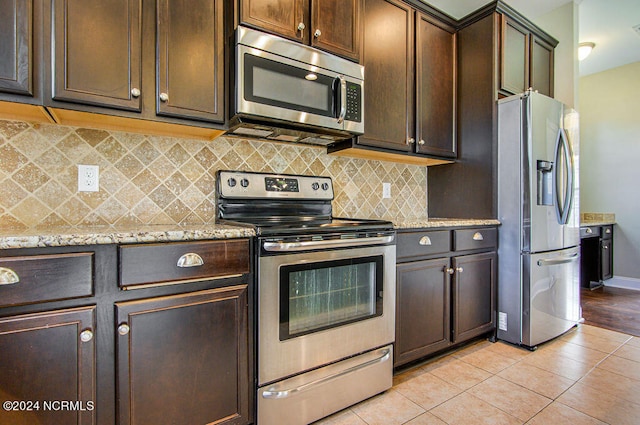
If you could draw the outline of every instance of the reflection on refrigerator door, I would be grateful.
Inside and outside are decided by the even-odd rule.
[[[523,298],[529,302],[523,306],[525,321],[523,329],[528,331],[523,332],[522,343],[528,346],[534,346],[551,339],[563,333],[575,325],[580,318],[579,297],[579,248],[571,248],[570,249],[548,253],[525,255],[524,262],[530,270],[529,283],[524,285],[525,291],[530,290],[529,294]],[[529,322],[528,327],[526,322],[527,318]]]

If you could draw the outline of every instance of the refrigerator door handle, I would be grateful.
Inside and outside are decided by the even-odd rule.
[[[563,264],[570,263],[575,261],[579,258],[579,254],[575,254],[569,257],[559,257],[547,259],[542,259],[537,261],[537,265],[542,267],[545,266],[550,266]]]
[[[567,224],[571,205],[574,196],[573,189],[573,181],[574,175],[572,154],[566,133],[564,129],[560,128],[558,132],[555,155],[556,163],[556,167],[554,175],[554,187],[556,191],[556,211],[559,224]],[[561,165],[563,161],[566,166],[567,174],[566,179],[560,180],[563,184],[562,191],[562,199],[558,191],[558,180],[560,177],[559,173],[562,173],[563,168]],[[558,157],[562,154],[562,158]]]

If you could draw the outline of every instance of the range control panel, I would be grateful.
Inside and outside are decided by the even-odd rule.
[[[327,177],[306,176],[282,174],[276,174],[233,171],[217,171],[217,189],[222,198],[253,199],[275,198],[286,199],[325,200],[332,200],[334,196],[331,178]]]

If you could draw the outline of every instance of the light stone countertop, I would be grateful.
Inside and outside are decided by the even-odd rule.
[[[419,220],[397,221],[394,222],[394,228],[399,230],[404,229],[432,228],[453,227],[463,227],[486,226],[497,226],[501,224],[499,220],[493,219],[476,219],[428,218],[430,219]]]
[[[25,248],[103,244],[132,243],[143,243],[238,238],[255,236],[255,232],[252,228],[217,224],[200,224],[198,225],[154,225],[132,226],[87,226],[38,228],[22,230],[0,229],[0,249]]]
[[[104,244],[139,243],[170,242],[251,237],[256,235],[253,228],[219,224],[194,224],[192,225],[94,226],[37,228],[22,230],[0,229],[0,249],[28,248]],[[421,220],[394,221],[394,229],[405,229],[487,226],[500,224],[499,220],[489,219],[455,219],[434,218]]]
[[[583,220],[579,223],[581,227],[588,226],[595,226],[612,225],[616,224],[615,219],[614,221],[608,220]]]

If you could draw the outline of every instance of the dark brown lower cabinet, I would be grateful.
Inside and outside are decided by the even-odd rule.
[[[452,264],[454,271],[452,298],[453,306],[453,342],[457,343],[491,331],[495,325],[495,296],[497,261],[497,256],[495,252],[453,257]]]
[[[96,374],[95,353],[95,306],[83,307],[0,318],[0,399],[4,403],[0,413],[0,423],[15,425],[53,425],[68,424],[89,425],[95,423],[96,395],[95,378]]]
[[[394,358],[395,364],[402,364],[450,346],[450,276],[447,272],[449,265],[449,258],[438,258],[438,259],[419,261],[397,265],[397,294],[398,312],[396,318],[396,341]]]
[[[394,348],[394,366],[398,367],[485,334],[490,335],[495,328],[497,255],[495,251],[497,244],[497,229],[493,227],[479,228],[399,231],[397,240],[396,297],[396,336]]]
[[[249,422],[249,363],[247,323],[248,319],[247,284],[161,297],[116,303],[118,419],[119,425],[168,424],[245,424]]]

